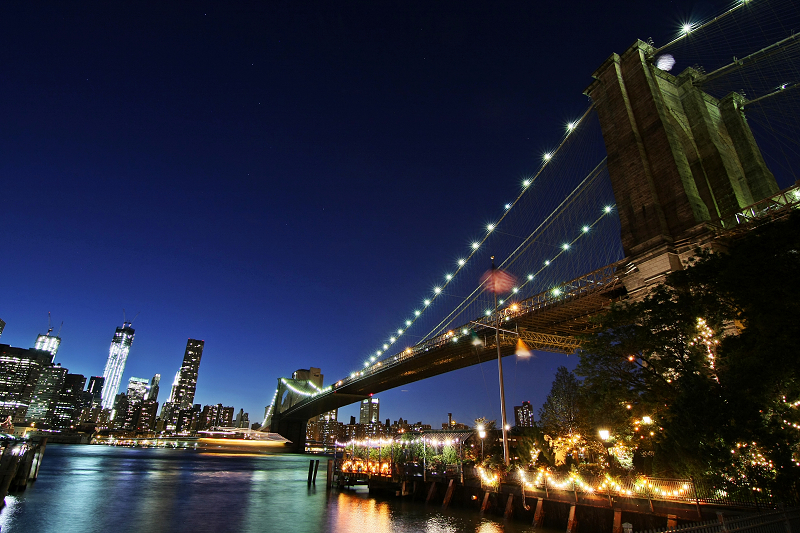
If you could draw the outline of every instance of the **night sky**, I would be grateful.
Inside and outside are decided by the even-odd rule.
[[[0,342],[28,348],[46,330],[49,311],[64,341],[56,360],[76,374],[102,375],[114,329],[135,315],[136,336],[123,378],[162,375],[161,403],[166,399],[188,337],[206,340],[195,402],[232,404],[260,422],[279,377],[310,366],[321,367],[326,385],[350,374],[425,294],[481,226],[518,192],[520,180],[539,166],[542,153],[561,139],[565,123],[581,115],[589,103],[583,93],[595,69],[613,52],[624,52],[638,37],[664,44],[676,35],[681,22],[715,16],[727,1],[600,2],[268,2],[4,3],[0,9],[0,243],[0,318],[8,322]],[[488,363],[381,394],[381,417],[442,424],[450,413],[467,424],[477,417],[499,418],[496,363]],[[543,404],[557,365],[575,366],[577,357],[540,353],[531,360],[505,359],[508,405]],[[345,423],[355,408],[339,411]]]

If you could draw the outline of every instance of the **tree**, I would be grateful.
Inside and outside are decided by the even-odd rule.
[[[763,225],[729,241],[726,251],[697,251],[697,257],[683,270],[669,275],[666,281],[643,300],[616,305],[597,319],[600,331],[584,340],[577,374],[584,377],[585,412],[593,424],[604,418],[625,438],[646,440],[640,424],[643,416],[652,417],[653,445],[656,451],[655,467],[663,475],[720,475],[726,482],[755,484],[787,497],[795,497],[800,476],[800,433],[793,424],[800,424],[800,350],[796,322],[800,312],[800,286],[793,281],[800,270],[800,213],[794,211],[787,219]]]
[[[581,386],[575,375],[564,366],[561,366],[557,369],[551,390],[539,412],[539,424],[544,433],[554,437],[578,434],[582,433],[585,426],[581,421],[579,405],[581,396]]]

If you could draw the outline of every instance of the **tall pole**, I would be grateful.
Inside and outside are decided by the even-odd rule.
[[[495,323],[495,338],[497,349],[499,376],[501,407],[502,429],[504,460],[506,467],[510,464],[507,429],[506,405],[504,395],[504,385],[502,359],[499,335],[500,317],[498,313],[497,296],[496,291],[493,291],[494,297],[494,302],[495,314],[497,314],[497,319]],[[492,270],[494,271],[495,267],[493,262],[494,258],[492,256]]]

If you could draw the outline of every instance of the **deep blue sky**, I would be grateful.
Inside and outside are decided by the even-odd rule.
[[[188,337],[206,340],[195,401],[233,405],[260,421],[278,378],[302,367],[321,366],[327,384],[348,375],[429,288],[448,260],[464,249],[475,230],[518,190],[520,179],[539,166],[541,152],[560,140],[565,122],[579,116],[589,103],[582,94],[594,70],[613,52],[622,52],[638,38],[664,43],[674,36],[680,21],[717,14],[727,2],[668,1],[612,2],[268,2],[4,3],[0,9],[0,215],[3,258],[0,273],[0,317],[8,323],[0,342],[26,348],[46,329],[48,311],[64,325],[58,361],[75,373],[102,374],[114,328],[137,313],[136,336],[123,379],[163,374],[160,401],[165,400]],[[451,411],[458,421],[499,417],[495,364],[486,364],[382,394],[382,418],[419,420],[439,426]],[[539,408],[559,363],[573,368],[577,358],[543,353],[531,361],[506,360],[509,407],[527,399]],[[355,409],[344,409],[339,417],[346,422]]]

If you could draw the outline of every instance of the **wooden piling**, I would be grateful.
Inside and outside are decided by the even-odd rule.
[[[309,487],[312,483],[312,477],[314,464],[314,460],[310,460],[310,462],[308,472],[308,480],[307,480]]]
[[[537,498],[537,502],[533,521],[533,525],[535,529],[541,529],[543,526],[544,512],[543,508],[544,498]]]
[[[509,519],[513,517],[513,498],[514,498],[513,494],[509,494],[504,514],[504,519],[508,520]]]
[[[430,502],[435,494],[436,486],[436,481],[431,482],[431,486],[425,502],[426,504]]]
[[[40,468],[46,446],[47,441],[47,437],[42,437],[36,447],[35,454],[31,470],[29,476],[29,480],[34,480],[34,481],[38,478],[39,468]]]
[[[673,529],[677,527],[677,516],[672,514],[668,514],[670,515],[667,515],[667,528],[669,529]]]
[[[576,505],[572,504],[570,507],[568,522],[567,526],[566,533],[576,533],[577,527],[577,520],[575,519]]]
[[[447,490],[443,502],[442,509],[447,509],[448,506],[451,500],[454,489],[454,479],[450,479]]]
[[[481,507],[480,512],[483,513],[489,508],[489,500],[490,492],[486,490]]]
[[[22,450],[22,445],[10,443],[6,445],[0,460],[0,504],[4,504],[4,499],[7,494],[12,481],[16,476],[20,458],[19,454]]]
[[[326,488],[331,488],[333,484],[334,472],[334,459],[328,459],[327,466]]]
[[[622,516],[622,510],[616,507],[614,510],[613,520],[612,533],[623,533],[621,514]]]
[[[314,467],[312,483],[313,484],[315,485],[316,481],[317,474],[319,466],[319,460],[315,460],[314,463]]]

